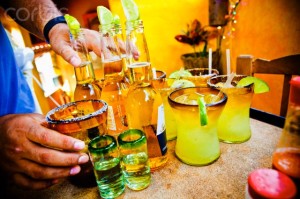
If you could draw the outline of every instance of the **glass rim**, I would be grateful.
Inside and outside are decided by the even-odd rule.
[[[218,89],[216,90],[229,89],[240,89],[251,90],[253,86],[252,85],[251,83],[249,86],[241,87],[236,87],[236,86],[228,88],[221,87],[216,85],[216,83],[211,83],[211,81],[217,79],[217,78],[221,78],[222,79],[226,77],[226,80],[224,81],[220,81],[218,82],[223,82],[225,83],[227,79],[228,75],[215,75],[217,76],[210,77],[207,81],[207,85],[211,88]],[[233,80],[236,78],[243,78],[247,77],[247,75],[237,74],[235,74]]]
[[[174,93],[179,92],[183,90],[198,89],[209,90],[207,89],[215,91],[219,93],[222,93],[223,97],[219,100],[217,102],[211,103],[206,103],[205,106],[208,107],[217,106],[227,101],[227,95],[223,92],[213,88],[211,88],[196,86],[198,87],[190,87],[177,89],[171,92],[168,96],[168,101],[176,105],[188,107],[198,107],[198,104],[187,104],[174,101],[171,97]]]
[[[91,99],[87,99],[89,100],[81,100],[67,103],[52,109],[46,115],[46,119],[47,123],[54,124],[60,124],[64,123],[65,124],[70,123],[74,123],[87,120],[91,118],[95,117],[107,111],[108,107],[108,105],[105,101],[101,100]],[[94,102],[98,102],[103,104],[103,108],[102,106],[99,110],[97,110],[89,114],[85,114],[85,115],[74,118],[66,119],[52,119],[51,116],[52,115],[56,112],[67,108],[75,105],[76,103],[89,102],[89,101]]]
[[[211,69],[212,73],[210,74],[197,75],[189,76],[186,78],[191,77],[200,77],[204,76],[204,77],[208,76],[206,77],[213,76],[217,76],[219,75],[219,71],[217,69],[213,68]],[[190,72],[193,71],[197,70],[200,71],[209,71],[209,68],[188,68],[190,69],[185,69]]]
[[[138,129],[129,129],[125,131],[120,134],[117,139],[118,139],[118,142],[120,147],[122,146],[129,147],[128,145],[132,146],[133,144],[133,146],[141,144],[143,144],[145,140],[146,143],[146,138],[145,134],[142,130]],[[134,140],[130,140],[130,141],[123,140],[125,137],[133,133],[135,135],[139,135],[140,137]]]
[[[115,138],[113,136],[109,135],[102,135],[94,138],[89,142],[88,147],[89,152],[95,154],[93,153],[98,153],[107,154],[105,153],[110,152],[108,151],[117,147],[117,142]],[[94,145],[101,141],[109,141],[111,142],[107,145],[100,147],[94,147]]]

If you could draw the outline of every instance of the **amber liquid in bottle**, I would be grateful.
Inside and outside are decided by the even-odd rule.
[[[78,67],[74,67],[75,74],[76,78],[76,87],[74,93],[74,101],[86,100],[91,99],[101,99],[101,87],[96,83],[94,71],[92,63],[88,54],[87,47],[86,49],[85,39],[82,33],[78,31],[78,34],[71,36],[71,41],[73,48],[77,53],[81,60],[81,65]],[[70,176],[70,182],[79,187],[93,187],[97,185],[91,161],[80,165],[81,169],[80,173],[74,176]],[[91,128],[81,132],[79,132],[73,136],[84,141],[87,145],[90,140],[95,137],[106,132],[101,132],[97,127],[91,126]],[[78,111],[86,112],[85,107],[77,107]],[[88,153],[87,146],[82,152]]]
[[[152,171],[157,169],[163,166],[167,163],[167,147],[166,132],[164,123],[164,119],[162,101],[160,94],[153,89],[148,81],[151,71],[151,67],[150,63],[145,63],[143,64],[139,63],[128,67],[131,81],[132,79],[135,83],[129,87],[129,89],[126,101],[126,109],[128,124],[130,128],[134,128],[143,130],[146,134],[149,159],[150,167]]]

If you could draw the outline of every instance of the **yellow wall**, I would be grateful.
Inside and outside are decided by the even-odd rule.
[[[250,54],[256,57],[262,57],[268,59],[273,59],[282,56],[295,53],[300,53],[300,5],[299,0],[278,0],[274,1],[250,0],[242,0],[237,10],[237,23],[235,26],[236,30],[232,41],[231,56],[232,70],[235,71],[235,61],[237,56],[241,54]],[[208,0],[180,0],[176,1],[172,0],[153,0],[149,1],[139,0],[135,0],[139,7],[140,13],[145,25],[145,31],[149,49],[152,64],[155,68],[163,70],[169,74],[173,71],[179,69],[182,65],[180,58],[182,54],[193,51],[191,47],[176,41],[173,37],[186,28],[186,24],[196,18],[200,20],[203,25],[208,25]],[[252,106],[270,112],[279,114],[280,94],[282,87],[282,77],[277,75],[264,75],[259,77],[267,81],[271,88],[270,93],[257,95],[254,98]],[[110,6],[112,12],[121,16],[122,22],[124,22],[124,17],[121,5],[120,0],[109,0]],[[215,41],[210,41],[210,47],[215,48]],[[224,59],[221,64],[225,65]]]

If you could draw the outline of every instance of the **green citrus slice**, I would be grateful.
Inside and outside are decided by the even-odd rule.
[[[71,34],[73,34],[73,35],[79,32],[80,28],[80,24],[76,18],[68,14],[64,15],[64,17],[70,30]]]
[[[136,3],[135,4],[134,0],[121,0],[123,9],[125,14],[126,19],[127,21],[131,21],[138,20],[140,17],[138,7]]]
[[[103,6],[97,6],[97,12],[98,18],[100,22],[100,24],[106,25],[104,24],[109,24],[113,23],[113,21],[114,19],[112,14],[110,10]]]
[[[182,79],[178,79],[176,80],[172,83],[171,88],[177,89],[181,88],[194,87],[195,87],[195,84],[192,82],[188,80]]]
[[[264,81],[258,78],[250,76],[248,76],[242,79],[238,82],[237,87],[243,87],[247,86],[251,84],[254,84],[254,93],[259,94],[257,93],[262,93],[269,92],[270,89],[267,83]]]
[[[184,70],[180,69],[182,70],[175,71],[169,75],[169,78],[173,78],[178,79],[181,77],[189,77],[193,75],[189,72],[190,71]]]
[[[205,104],[206,104],[203,96],[199,96],[197,101],[198,103],[199,112],[200,122],[201,126],[204,126],[208,124],[208,118]]]

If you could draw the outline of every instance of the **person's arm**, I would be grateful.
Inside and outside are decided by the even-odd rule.
[[[46,24],[52,19],[59,16],[62,16],[62,14],[56,7],[54,3],[50,0],[11,0],[9,1],[3,1],[3,6],[8,14],[17,22],[27,30],[41,38],[44,38],[43,31]],[[81,62],[79,58],[72,48],[71,48],[69,36],[69,29],[67,24],[62,23],[58,23],[50,29],[48,36],[53,50],[74,66],[79,66]],[[87,47],[98,55],[100,56],[100,38],[98,32],[90,30],[85,29],[84,31],[86,38]]]

